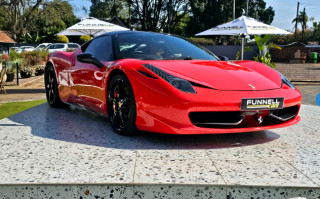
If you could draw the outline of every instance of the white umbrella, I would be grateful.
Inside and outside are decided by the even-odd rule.
[[[241,56],[242,61],[243,59],[243,53],[244,37],[247,35],[251,35],[272,34],[293,34],[291,33],[286,31],[269,25],[263,23],[256,20],[256,19],[244,16],[242,16],[232,21],[215,27],[207,30],[200,33],[196,34],[196,36],[205,35],[241,35],[242,37]]]
[[[66,35],[77,36],[84,35],[97,36],[107,32],[118,31],[127,31],[130,29],[107,22],[99,20],[95,18],[87,18],[76,24],[56,34],[57,35]]]

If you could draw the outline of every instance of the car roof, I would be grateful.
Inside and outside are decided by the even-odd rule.
[[[113,31],[115,32],[111,32],[100,35],[95,38],[109,35],[107,36],[111,36],[125,34],[151,34],[162,35],[166,33],[147,32],[143,31]]]

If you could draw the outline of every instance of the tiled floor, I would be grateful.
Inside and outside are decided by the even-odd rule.
[[[313,105],[317,105],[316,100],[317,95],[320,94],[320,84],[315,85],[309,84],[303,85],[302,84],[295,86],[298,88],[302,95],[302,102],[305,104]]]
[[[153,185],[163,189],[162,185],[177,188],[171,190],[172,194],[177,194],[180,189],[192,193],[197,193],[195,186],[205,195],[210,188],[210,193],[219,194],[227,194],[228,190],[242,190],[241,194],[252,194],[260,187],[278,187],[291,190],[301,189],[300,197],[305,191],[309,199],[320,193],[320,106],[303,105],[300,114],[302,119],[299,124],[286,128],[257,132],[222,135],[193,135],[181,136],[161,134],[145,133],[131,137],[120,136],[114,133],[106,119],[83,111],[68,109],[52,109],[47,104],[43,104],[0,121],[0,184],[8,186],[19,184],[38,186],[48,184],[76,184],[89,183],[97,185],[101,184],[126,185],[128,189],[135,189],[137,194],[150,194],[155,192],[143,192],[150,189]],[[73,189],[72,193],[79,192],[79,187]],[[181,186],[189,186],[189,189],[181,188]],[[45,187],[47,191],[53,187]],[[99,188],[90,187],[95,190]]]

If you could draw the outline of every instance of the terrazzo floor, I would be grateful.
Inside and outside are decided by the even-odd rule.
[[[235,134],[215,135],[175,135],[157,134],[145,132],[136,136],[126,137],[115,134],[106,118],[85,112],[68,108],[62,109],[52,109],[46,103],[7,118],[0,120],[0,198],[49,198],[53,195],[62,198],[134,198],[243,198],[251,197],[272,198],[291,198],[295,197],[320,198],[320,106],[302,105],[300,115],[302,119],[300,123],[290,127],[265,131]],[[10,197],[14,193],[16,197]]]

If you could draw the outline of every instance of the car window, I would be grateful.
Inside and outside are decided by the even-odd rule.
[[[53,44],[49,46],[48,49],[54,49],[55,47],[55,45]]]
[[[217,58],[210,52],[204,48],[182,38],[161,34],[121,34],[116,39],[116,49],[119,59],[127,58],[131,58],[145,60],[173,60],[190,59],[213,60],[217,60]]]
[[[55,46],[55,50],[56,49],[64,48],[66,46],[63,44],[58,44]]]
[[[98,59],[102,61],[109,61],[113,60],[113,54],[112,45],[112,41],[110,36],[101,36],[103,37],[99,37],[91,41],[91,42],[88,46],[85,51],[86,53],[90,53]]]
[[[77,48],[80,47],[76,44],[68,44],[68,48]]]

